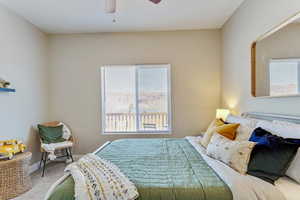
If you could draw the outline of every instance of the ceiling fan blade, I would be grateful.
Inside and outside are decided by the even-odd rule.
[[[156,4],[160,3],[162,1],[160,0],[149,0],[152,2]]]
[[[108,13],[115,13],[116,11],[116,0],[105,0],[105,12]]]

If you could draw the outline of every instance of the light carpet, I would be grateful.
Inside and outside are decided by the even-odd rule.
[[[31,190],[24,194],[16,198],[13,199],[16,200],[43,200],[47,192],[53,183],[57,181],[64,174],[64,170],[67,165],[63,162],[55,162],[47,164],[46,172],[44,177],[41,177],[41,170],[39,170],[35,172],[31,175],[32,181],[33,186]]]

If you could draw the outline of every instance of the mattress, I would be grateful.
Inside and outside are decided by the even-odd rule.
[[[111,143],[95,155],[97,155],[115,164],[136,186],[140,195],[138,200],[228,200],[233,200],[231,190],[227,185],[207,163],[187,139],[128,139],[126,140],[118,140]],[[68,177],[54,189],[48,200],[74,200],[74,182],[72,177]]]

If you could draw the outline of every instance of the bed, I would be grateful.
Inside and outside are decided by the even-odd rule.
[[[127,139],[108,142],[96,151],[94,153],[118,166],[121,170],[136,186],[140,195],[138,200],[292,200],[297,199],[298,194],[293,193],[293,197],[289,192],[299,190],[299,184],[294,183],[287,179],[282,179],[275,184],[275,186],[258,178],[248,175],[242,175],[221,162],[207,156],[204,149],[199,144],[199,137],[188,137],[180,139]],[[45,200],[74,200],[74,181],[71,176],[65,175],[51,188],[45,198]],[[252,115],[248,112],[247,117],[256,117],[257,113]]]
[[[186,139],[127,139],[114,141],[107,145],[96,154],[118,166],[121,170],[137,187],[140,195],[139,200],[157,200],[161,199],[165,200],[172,199],[181,200],[208,199],[231,200],[232,196],[230,189],[227,186],[206,163],[201,156]],[[48,200],[61,200],[74,199],[74,182],[70,176],[64,182],[58,186]],[[67,194],[65,191],[69,191]]]

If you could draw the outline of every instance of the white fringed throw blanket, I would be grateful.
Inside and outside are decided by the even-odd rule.
[[[118,167],[111,163],[93,154],[87,154],[78,161],[69,165],[65,170],[71,173],[75,182],[75,199],[78,200],[135,200],[139,195],[137,189],[133,183],[120,171]]]

